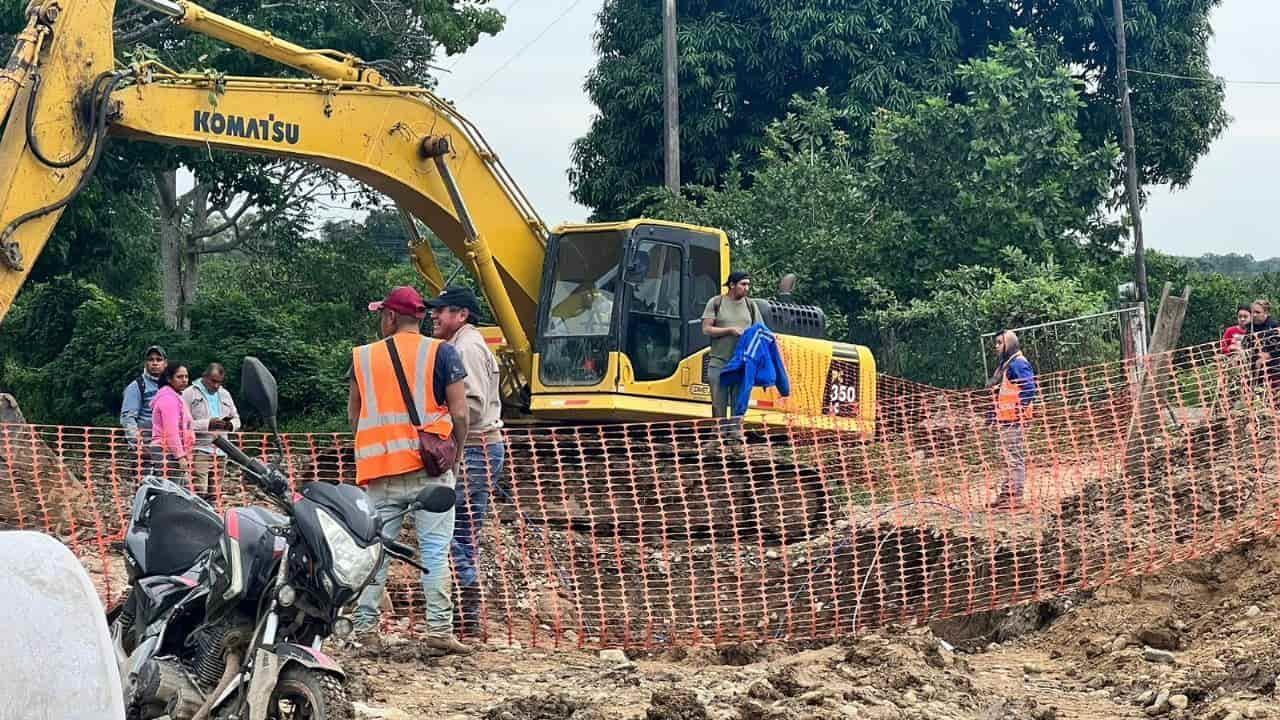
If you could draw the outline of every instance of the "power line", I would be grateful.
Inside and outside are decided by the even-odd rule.
[[[1225,84],[1263,86],[1280,86],[1280,81],[1234,80],[1212,77],[1201,77],[1159,72],[1138,70],[1130,68],[1127,73],[1172,79],[1177,79],[1217,85]]]
[[[568,5],[561,12],[530,41],[523,46],[482,81],[471,90],[461,97],[461,100],[466,100],[477,92],[518,58],[526,51],[540,40],[561,20],[569,14],[576,6],[580,4],[582,0],[574,0]]]

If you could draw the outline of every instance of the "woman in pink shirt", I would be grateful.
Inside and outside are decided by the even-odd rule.
[[[160,387],[152,402],[152,447],[154,454],[161,458],[165,470],[180,470],[180,473],[164,473],[174,479],[184,482],[190,473],[195,437],[192,416],[181,395],[189,384],[189,372],[187,366],[171,361],[159,378]]]

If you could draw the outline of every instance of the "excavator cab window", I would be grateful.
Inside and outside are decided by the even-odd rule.
[[[548,269],[543,295],[539,344],[541,381],[548,386],[595,385],[603,381],[608,364],[608,354],[617,344],[613,341],[614,309],[619,300],[625,235],[617,231],[594,231],[551,236],[549,251],[555,262]]]
[[[689,356],[708,347],[711,339],[701,332],[701,317],[707,302],[721,292],[722,273],[721,260],[721,250],[718,236],[703,233],[692,233],[689,238],[690,272],[686,305],[686,318],[685,355]]]
[[[637,243],[627,270],[627,284],[629,295],[625,351],[631,363],[637,380],[648,381],[669,377],[675,373],[683,356],[682,283],[684,272],[684,253],[680,245],[643,240]]]

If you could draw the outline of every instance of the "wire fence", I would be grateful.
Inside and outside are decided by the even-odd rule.
[[[963,616],[1085,590],[1219,551],[1280,529],[1276,400],[1280,374],[1251,355],[1220,356],[1215,344],[1044,374],[1056,389],[1016,423],[994,423],[990,391],[946,391],[889,377],[878,378],[875,435],[853,432],[834,420],[781,414],[748,423],[745,448],[713,421],[676,421],[626,425],[509,429],[506,433],[506,466],[481,543],[482,623],[486,639],[516,640],[528,646],[657,648],[777,640],[833,639],[890,623]],[[127,584],[119,545],[141,469],[137,454],[116,429],[0,425],[0,525],[55,533],[85,562],[106,601],[119,596]],[[287,434],[284,463],[293,483],[354,481],[350,437],[340,434]],[[415,573],[400,565],[391,574],[386,631],[415,632],[423,625],[423,604]],[[219,508],[255,502],[229,468],[218,466],[211,491]],[[272,454],[266,437],[244,434],[233,439],[258,455]],[[1021,476],[1026,478],[1014,501],[989,506]]]
[[[1023,353],[1040,372],[1051,378],[1069,370],[1121,360],[1131,360],[1144,353],[1148,343],[1148,336],[1145,310],[1142,305],[1134,305],[1078,317],[1010,329],[1018,335]],[[981,334],[978,342],[983,364],[984,375],[989,376],[994,371],[996,361],[993,348],[996,331]]]

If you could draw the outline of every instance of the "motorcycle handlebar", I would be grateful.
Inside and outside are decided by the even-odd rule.
[[[261,478],[267,475],[268,469],[260,462],[250,457],[224,437],[216,436],[213,440],[214,445],[227,454],[232,461]]]
[[[392,556],[419,570],[426,575],[432,572],[415,558],[413,548],[393,540],[388,540],[384,538],[382,542],[384,546]]]
[[[413,548],[394,540],[383,540],[383,545],[395,554],[405,556],[411,559],[414,557],[414,552]]]
[[[216,436],[213,440],[214,445],[224,452],[231,460],[251,474],[258,485],[272,494],[282,495],[288,484],[275,470],[267,466],[260,461],[250,457],[223,436]]]

